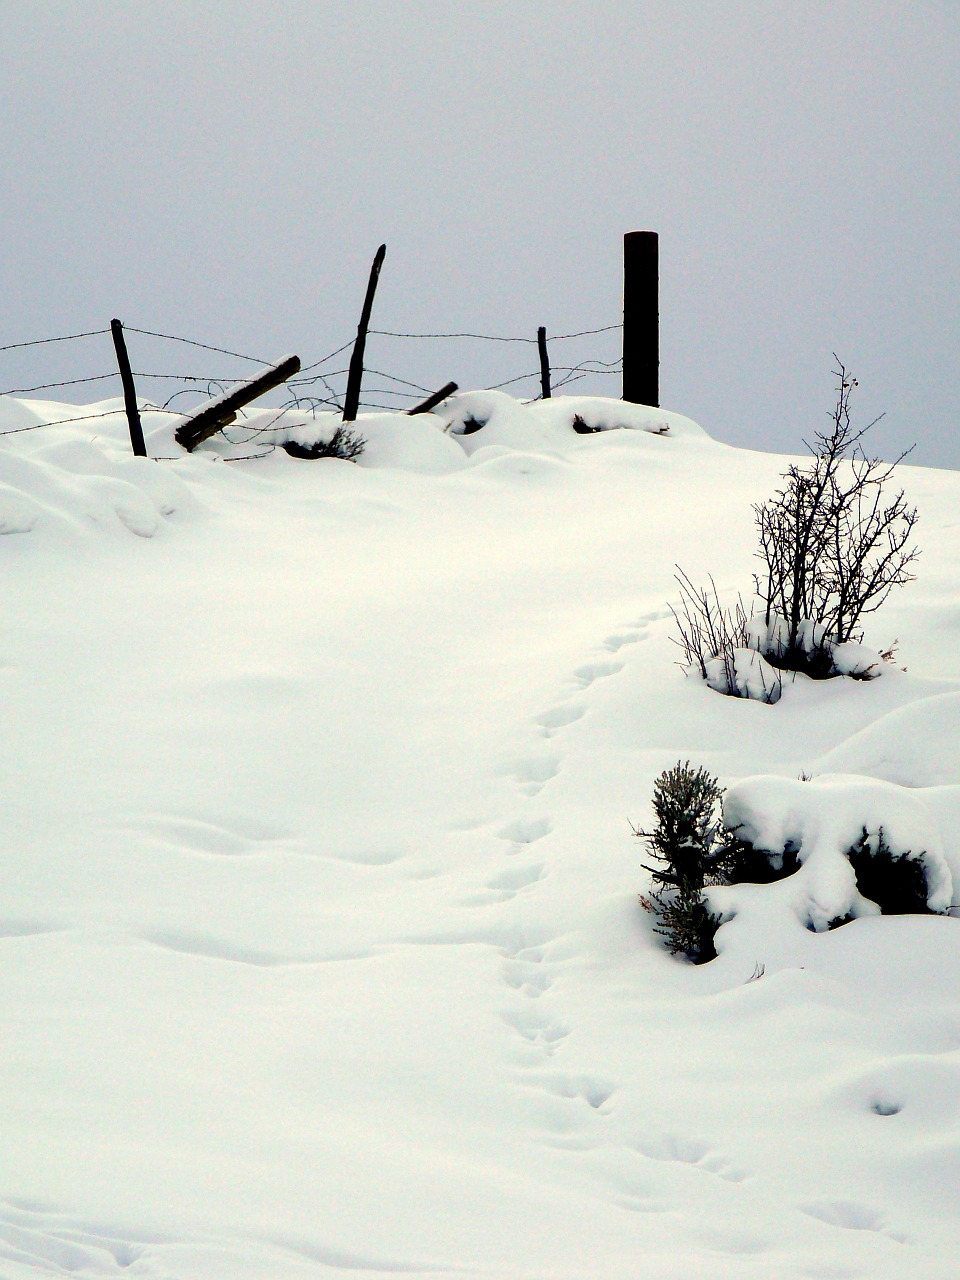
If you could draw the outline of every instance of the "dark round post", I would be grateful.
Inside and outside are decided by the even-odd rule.
[[[541,399],[551,398],[550,370],[546,338],[546,328],[542,325],[538,330],[538,345],[541,373]]]
[[[649,230],[625,233],[624,240],[623,368],[622,398],[626,401],[659,407],[659,300],[658,233]]]
[[[133,377],[125,344],[122,325],[118,319],[111,319],[111,326],[123,391],[125,407],[132,448],[135,456],[147,456],[136,397]]]

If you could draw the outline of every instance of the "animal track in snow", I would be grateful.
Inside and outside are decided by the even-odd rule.
[[[528,757],[518,763],[511,772],[522,792],[530,796],[538,794],[547,782],[557,775],[560,765],[559,758],[553,754],[536,757]]]
[[[696,1167],[729,1182],[743,1182],[748,1175],[728,1162],[718,1153],[712,1152],[708,1144],[700,1140],[680,1137],[666,1132],[641,1138],[631,1144],[633,1149],[647,1158],[664,1162],[673,1162]]]
[[[553,985],[553,981],[543,973],[535,971],[531,972],[528,968],[514,963],[510,963],[504,967],[504,979],[508,984],[532,999],[537,999]]]
[[[538,961],[515,959],[505,960],[503,968],[504,981],[510,986],[532,999],[537,999],[553,985],[553,981],[543,969]]]
[[[583,688],[587,688],[598,679],[605,678],[615,674],[623,669],[624,662],[600,659],[583,665],[574,671],[573,677]]]
[[[603,647],[609,651],[615,653],[621,649],[631,644],[635,643],[645,636],[645,633],[641,631],[630,631],[609,636],[603,642]]]
[[[506,869],[487,882],[487,889],[499,891],[508,891],[512,895],[539,882],[544,876],[544,868],[542,863],[525,866],[513,866]]]
[[[549,834],[553,828],[552,822],[546,816],[537,818],[519,818],[505,826],[498,834],[500,838],[520,845],[531,844]]]
[[[558,730],[574,723],[583,717],[587,708],[573,703],[558,705],[545,711],[536,717],[536,723],[543,729],[545,737],[549,738]]]
[[[909,1236],[889,1230],[883,1217],[879,1212],[867,1206],[855,1202],[843,1200],[824,1200],[798,1206],[803,1213],[819,1221],[848,1230],[871,1231],[886,1235],[900,1243],[908,1243]]]
[[[528,1003],[519,1010],[505,1012],[501,1015],[504,1022],[511,1027],[529,1043],[539,1045],[549,1054],[553,1053],[558,1044],[570,1034],[569,1028],[562,1023],[540,1013],[537,1007]]]
[[[615,1091],[615,1087],[598,1077],[586,1074],[551,1073],[529,1077],[524,1083],[534,1085],[557,1097],[570,1100],[582,1100],[593,1110],[607,1114],[602,1110]]]
[[[639,628],[646,628],[647,624],[673,617],[672,609],[666,608],[659,608],[644,614],[636,621],[635,626]]]

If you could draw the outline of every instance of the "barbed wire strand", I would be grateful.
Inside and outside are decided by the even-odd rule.
[[[599,328],[552,336],[547,335],[548,342],[560,341],[623,329],[623,324],[621,322]]]
[[[369,334],[405,339],[470,339],[509,343],[525,343],[537,346],[538,339],[521,336],[506,336],[490,335],[467,332],[433,333],[410,333],[395,331],[384,331],[370,329]],[[565,334],[548,336],[548,342],[560,341],[622,329],[622,323]]]
[[[0,436],[4,436],[64,425],[72,423],[89,421],[123,414],[123,409],[115,409],[96,414],[88,414],[62,420],[32,424],[24,427],[12,428],[0,431]]]
[[[125,331],[131,332],[177,342],[260,364],[269,364],[271,361],[236,352],[227,349],[176,335],[167,334],[132,326],[124,326]]]
[[[287,385],[293,386],[300,385],[312,385],[319,381],[324,381],[328,378],[336,377],[348,373],[348,368],[344,369],[315,374],[310,378],[304,378],[298,377],[289,379]]]
[[[220,347],[175,335],[166,334],[133,326],[124,326],[128,331],[164,339],[174,341],[238,358],[261,364],[271,364],[270,360],[239,353]],[[301,368],[301,372],[305,372],[320,366],[352,346],[355,340],[351,339],[333,351]]]
[[[106,328],[91,331],[27,341],[7,344],[0,346],[0,351],[10,350],[73,340],[93,336],[97,336],[109,333],[110,329]]]
[[[67,381],[42,384],[30,387],[18,388],[0,392],[0,395],[6,395],[13,396],[37,391],[53,389],[106,380],[120,377],[119,371],[111,373],[75,379]]]
[[[303,373],[320,366],[354,345],[356,339],[350,339],[340,347],[318,360],[302,368],[300,372]]]
[[[369,330],[370,335],[385,336],[404,339],[470,339],[509,343],[515,342],[537,344],[536,338],[497,336],[463,332],[451,333],[407,333],[392,331]]]

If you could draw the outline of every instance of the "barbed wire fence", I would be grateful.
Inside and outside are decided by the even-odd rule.
[[[497,344],[523,355],[530,349],[534,359],[513,361],[516,371],[497,381],[482,379],[484,389],[509,391],[529,403],[541,398],[542,365],[535,363],[539,339],[521,335],[496,335],[466,331],[421,332],[369,329],[383,355],[404,354],[412,344],[458,343],[455,365],[473,364],[469,356],[471,344]],[[145,412],[162,412],[178,418],[188,417],[197,405],[246,380],[242,373],[200,369],[186,371],[172,362],[161,371],[138,365],[132,369],[140,405]],[[356,339],[352,338],[304,366],[284,384],[282,401],[267,407],[277,410],[277,426],[289,411],[342,413],[349,362],[336,360],[350,351]],[[402,412],[431,392],[433,388],[380,366],[394,361],[379,358],[364,367],[364,383],[360,406],[362,410]],[[105,371],[96,371],[49,381],[24,380],[24,385],[2,386],[0,396],[38,398],[49,392],[68,392],[72,398],[80,387],[112,391],[111,400],[121,392],[121,375],[118,367]],[[553,393],[585,379],[619,378],[622,373],[622,358],[575,357],[574,362],[550,364]],[[263,356],[240,352],[223,345],[126,324],[125,332],[169,345],[174,344],[263,368],[271,362]],[[100,328],[0,345],[0,370],[5,354],[71,343],[83,347],[76,365],[90,367],[90,339],[111,337],[111,327]],[[122,406],[99,409],[95,401],[90,412],[74,413],[52,421],[0,429],[0,437],[110,417],[123,412]],[[622,330],[621,323],[550,336],[550,348]]]
[[[287,398],[269,408],[276,416],[264,426],[260,417],[250,423],[254,435],[279,434],[283,417],[292,411],[340,414],[344,421],[354,421],[360,409],[420,413],[438,405],[465,380],[450,381],[451,363],[460,370],[476,368],[470,344],[497,344],[519,352],[514,370],[507,378],[471,377],[475,388],[510,392],[529,403],[586,380],[622,379],[622,397],[636,403],[659,405],[659,261],[658,232],[637,231],[624,234],[624,322],[550,336],[542,325],[535,336],[487,334],[469,331],[410,332],[369,327],[374,297],[387,246],[382,243],[373,260],[357,335],[304,366],[295,355],[273,366],[263,358],[183,336],[127,325],[127,331],[153,343],[178,344],[259,367],[254,376],[189,371],[169,367],[163,370],[132,369],[120,320],[103,328],[0,345],[0,355],[59,344],[82,343],[111,334],[117,363],[111,370],[0,389],[0,397],[23,397],[96,385],[100,390],[119,381],[134,454],[145,454],[139,409],[180,418],[175,438],[189,449],[219,431],[236,421],[242,431],[245,406],[269,392]],[[446,377],[439,391],[382,366],[393,360],[366,360],[368,337],[392,351],[395,344],[460,343],[447,360]],[[622,337],[620,358],[606,359],[574,350],[567,363],[550,364],[549,347],[596,339],[620,330]],[[91,411],[49,421],[0,429],[0,435],[65,425],[85,419],[109,417],[121,411],[106,400],[90,406]],[[537,368],[518,357],[532,347],[537,349]],[[405,368],[419,367],[415,351]]]

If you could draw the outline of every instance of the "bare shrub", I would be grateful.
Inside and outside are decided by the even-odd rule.
[[[678,609],[668,605],[675,620],[679,634],[675,641],[680,647],[684,656],[683,666],[696,668],[706,680],[708,672],[708,663],[720,659],[728,676],[729,692],[736,695],[735,662],[735,651],[739,648],[747,647],[747,616],[740,598],[732,611],[722,607],[713,577],[709,576],[710,588],[696,587],[686,573],[677,566],[675,578],[680,589],[680,603]]]
[[[749,664],[754,668],[745,674],[743,669],[752,656],[745,651],[758,648],[750,633],[749,620],[742,599],[738,598],[732,610],[721,605],[714,578],[709,578],[710,588],[694,586],[688,575],[677,566],[676,580],[680,589],[680,603],[677,609],[670,606],[679,634],[674,639],[684,655],[683,668],[697,670],[711,687],[729,696],[754,698],[771,703],[779,699],[782,683],[777,673],[763,670],[756,660]]]
[[[914,579],[910,567],[919,553],[910,543],[918,512],[907,504],[902,489],[891,494],[889,481],[908,451],[889,464],[867,454],[861,442],[878,418],[860,430],[851,421],[851,395],[858,384],[835,355],[839,384],[830,428],[815,435],[812,461],[804,466],[793,464],[784,475],[785,485],[767,502],[753,506],[765,572],[755,578],[757,592],[764,605],[768,639],[764,655],[776,665],[821,676],[836,675],[830,656],[832,646],[862,639],[861,620],[882,605],[893,588]]]

